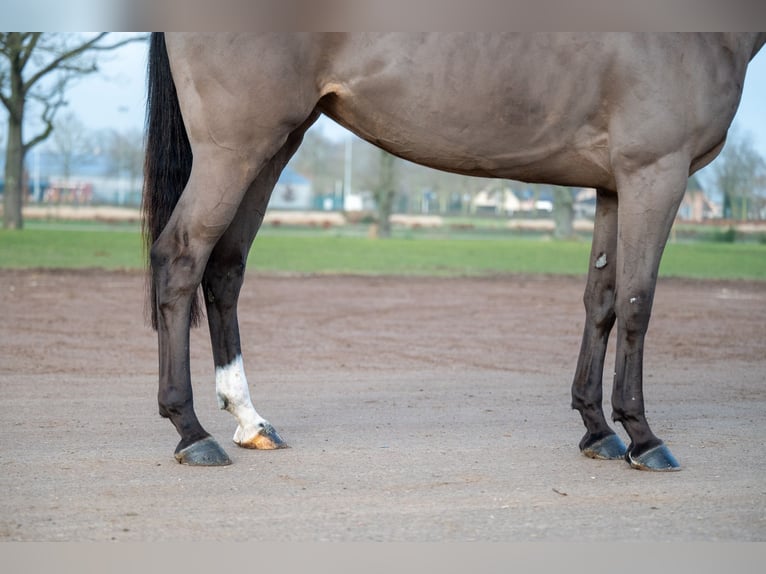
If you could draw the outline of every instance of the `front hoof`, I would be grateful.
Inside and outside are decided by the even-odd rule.
[[[233,440],[239,446],[245,448],[263,450],[273,450],[285,448],[290,448],[287,444],[278,434],[272,425],[268,423],[264,423],[255,434],[249,437],[244,437],[242,429],[238,428]]]
[[[581,451],[585,456],[596,459],[611,460],[623,459],[626,455],[627,449],[622,440],[615,434],[611,434],[587,446],[581,446]]]
[[[232,462],[226,453],[212,437],[206,437],[176,452],[175,457],[179,463],[194,466],[223,466],[230,465]]]
[[[642,454],[634,457],[630,451],[626,455],[626,459],[633,468],[641,470],[662,471],[676,471],[680,470],[680,465],[670,451],[663,443]]]

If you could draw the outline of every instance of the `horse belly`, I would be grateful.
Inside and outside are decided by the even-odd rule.
[[[376,121],[356,114],[351,106],[339,114],[336,108],[321,108],[324,113],[362,139],[399,157],[430,168],[471,176],[511,179],[533,183],[545,183],[569,186],[598,187],[612,187],[614,182],[609,163],[607,132],[587,125],[566,135],[560,133],[558,138],[534,143],[513,130],[503,130],[490,123],[478,124],[475,129],[479,137],[468,137],[459,130],[451,129],[436,118],[430,128],[402,121],[395,115],[378,115]]]
[[[396,155],[429,167],[470,175],[498,177],[572,185],[603,185],[609,180],[606,120],[603,113],[598,58],[589,58],[577,53],[575,66],[539,37],[495,36],[429,35],[376,38],[375,43],[351,47],[340,61],[324,83],[319,109],[360,137]],[[511,55],[526,54],[522,59]]]

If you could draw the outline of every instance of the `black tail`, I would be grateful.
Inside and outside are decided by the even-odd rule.
[[[142,201],[143,221],[142,227],[145,244],[145,255],[148,261],[151,248],[167,223],[189,178],[192,165],[192,152],[183,121],[171,72],[163,33],[152,33],[148,59],[148,85],[143,197]],[[158,324],[155,283],[150,269],[147,289],[148,305],[151,310],[151,324],[155,330]],[[200,298],[195,297],[192,303],[191,324],[197,325],[201,316]]]

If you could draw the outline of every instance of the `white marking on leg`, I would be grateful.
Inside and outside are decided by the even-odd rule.
[[[238,444],[248,441],[255,437],[264,426],[270,424],[258,414],[252,403],[247,380],[245,375],[242,357],[238,355],[231,363],[223,367],[216,367],[216,391],[219,407],[231,413],[239,424],[233,438],[234,442]]]

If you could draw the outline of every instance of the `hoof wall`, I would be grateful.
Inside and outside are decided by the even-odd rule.
[[[588,457],[596,459],[611,460],[623,459],[626,455],[627,449],[624,443],[616,434],[612,434],[605,437],[588,446],[581,449],[583,454]]]
[[[225,466],[231,464],[231,460],[225,452],[211,436],[198,441],[175,453],[175,458],[179,463],[194,466]]]
[[[625,456],[631,467],[641,470],[662,471],[676,471],[680,470],[680,465],[667,447],[663,443],[649,450],[641,455],[634,457],[629,451]]]
[[[234,438],[234,442],[241,447],[246,448],[262,450],[273,450],[285,448],[290,448],[287,444],[279,435],[271,424],[266,424],[251,438],[244,440],[239,437],[239,431]]]

